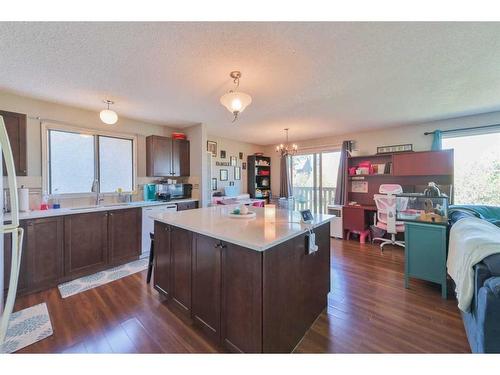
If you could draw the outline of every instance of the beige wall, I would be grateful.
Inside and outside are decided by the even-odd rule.
[[[500,111],[482,114],[462,117],[425,123],[405,126],[386,128],[376,130],[354,133],[303,141],[297,141],[300,150],[304,152],[317,148],[324,149],[339,149],[343,140],[351,140],[355,141],[354,148],[359,151],[360,155],[368,155],[375,154],[377,146],[404,144],[411,143],[415,151],[422,151],[430,149],[432,142],[432,135],[425,136],[424,132],[438,129],[443,130],[487,125],[500,123]],[[274,150],[275,146],[267,146],[265,150],[266,156],[271,156],[272,189],[273,195],[279,195],[279,159],[278,155]],[[289,131],[293,134],[293,128]]]
[[[0,109],[10,111],[27,114],[27,171],[28,177],[19,177],[19,183],[30,187],[41,188],[41,140],[40,121],[35,118],[38,117],[55,120],[75,126],[103,130],[108,132],[127,133],[137,135],[138,142],[137,149],[138,160],[137,169],[138,183],[144,183],[146,174],[145,137],[149,135],[170,135],[174,129],[120,116],[117,124],[111,126],[103,124],[100,120],[98,112],[60,104],[30,98],[13,94],[8,92],[0,91]]]
[[[237,160],[237,166],[241,167],[243,162],[247,163],[247,156],[255,153],[256,152],[264,152],[266,147],[238,141],[223,138],[209,135],[207,140],[217,142],[218,153],[217,157],[212,159],[211,173],[212,177],[217,178],[218,191],[219,190],[228,185],[230,181],[234,181],[236,186],[240,193],[247,193],[247,170],[241,170],[241,180],[234,180],[234,167],[230,166],[215,166],[216,161],[230,162],[230,156],[236,156]],[[228,169],[228,181],[220,181],[220,169]],[[220,159],[220,151],[222,150],[226,151],[226,159]],[[243,152],[243,159],[239,160],[239,152]]]

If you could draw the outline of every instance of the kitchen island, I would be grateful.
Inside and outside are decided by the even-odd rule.
[[[318,316],[327,307],[327,295],[330,290],[330,244],[329,229],[331,216],[316,214],[311,224],[301,224],[299,212],[278,209],[273,212],[262,208],[251,207],[256,213],[255,219],[238,219],[227,217],[234,206],[218,206],[180,212],[168,212],[152,216],[155,221],[155,255],[154,286],[165,297],[172,310],[190,319],[215,343],[232,352],[259,353],[291,352]],[[310,253],[306,237],[310,227],[315,234],[318,250]]]

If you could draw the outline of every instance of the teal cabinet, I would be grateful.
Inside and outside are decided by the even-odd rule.
[[[447,247],[447,225],[406,222],[405,225],[405,287],[408,288],[409,277],[413,277],[441,284],[442,294],[442,298],[447,298],[447,273],[446,269]]]

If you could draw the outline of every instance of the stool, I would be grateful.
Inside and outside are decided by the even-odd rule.
[[[151,241],[149,259],[148,269],[147,278],[147,284],[149,284],[151,279],[152,272],[154,263],[154,233],[152,232],[150,232],[150,237]]]
[[[370,230],[366,229],[362,231],[354,231],[356,230],[348,231],[347,233],[346,240],[349,240],[350,238],[350,234],[353,233],[359,234],[360,238],[360,240],[359,238],[361,244],[365,244],[366,243],[366,239],[367,237],[370,241],[371,239],[371,234]]]

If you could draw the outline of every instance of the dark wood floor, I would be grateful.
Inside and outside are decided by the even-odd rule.
[[[441,300],[439,287],[435,284],[413,280],[408,291],[403,285],[404,254],[401,248],[388,248],[382,254],[377,246],[361,245],[354,241],[332,240],[332,291],[329,297],[329,308],[321,314],[294,351],[300,353],[461,353],[470,351],[455,299]],[[24,308],[46,301],[55,332],[52,336],[24,349],[19,353],[209,353],[219,351],[187,322],[178,318],[160,300],[158,293],[145,283],[146,272],[142,272],[62,300],[56,288],[21,298],[17,301],[16,310]]]

